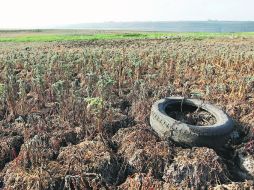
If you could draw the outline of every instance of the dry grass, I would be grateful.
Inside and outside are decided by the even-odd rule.
[[[94,184],[107,187],[114,188],[122,183],[136,172],[140,173],[145,172],[144,176],[151,175],[159,184],[164,182],[161,177],[164,173],[165,165],[172,162],[170,155],[176,156],[179,149],[171,144],[165,144],[152,132],[146,132],[142,136],[143,130],[150,130],[149,121],[150,108],[154,101],[167,96],[176,95],[187,97],[196,97],[210,102],[217,105],[227,112],[235,121],[241,139],[232,142],[246,148],[248,154],[253,155],[253,136],[251,132],[243,139],[248,130],[252,131],[254,127],[254,39],[231,39],[177,40],[118,40],[56,43],[32,43],[16,44],[4,43],[0,44],[0,147],[4,147],[0,159],[7,153],[6,137],[17,136],[25,141],[20,151],[16,149],[16,156],[11,157],[5,162],[0,164],[4,167],[0,173],[0,185],[10,189],[47,189],[49,184],[55,184],[50,188],[55,189],[66,186],[71,190],[77,182],[83,180],[83,187],[95,188]],[[87,171],[82,169],[93,165],[95,157],[88,159],[89,153],[89,148],[79,148],[86,142],[98,142],[100,146],[92,146],[91,155],[97,155],[96,151],[101,150],[100,147],[104,147],[101,153],[105,152],[112,157],[113,169],[118,169],[119,177],[106,176],[97,169]],[[73,173],[68,174],[67,159],[68,154],[77,158],[73,166]],[[136,165],[131,166],[129,159],[136,155]],[[148,168],[141,166],[142,159],[149,157],[146,161]],[[156,163],[160,165],[160,171],[155,170]],[[87,159],[88,163],[76,161]],[[101,163],[106,163],[107,159],[103,159]],[[117,142],[112,141],[113,135]],[[204,187],[210,185],[203,183]],[[137,129],[135,125],[142,127]]]

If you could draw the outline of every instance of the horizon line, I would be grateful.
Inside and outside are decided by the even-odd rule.
[[[62,24],[57,24],[45,26],[31,27],[13,27],[1,28],[0,26],[0,30],[49,30],[72,29],[76,29],[74,28],[68,28],[75,25],[84,24],[96,24],[115,23],[161,23],[185,22],[254,22],[254,20],[222,20],[212,19],[208,19],[206,20],[168,20],[152,21],[154,20],[146,21],[107,21],[89,22],[70,23]],[[93,29],[88,29],[84,28],[84,29],[89,30],[95,30]],[[78,29],[82,30],[82,28],[75,28]],[[100,30],[102,29],[97,29]]]

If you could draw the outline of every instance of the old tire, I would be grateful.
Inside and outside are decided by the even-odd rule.
[[[150,121],[151,127],[157,132],[160,137],[168,139],[169,138],[177,142],[192,146],[205,146],[212,147],[223,146],[227,141],[229,135],[233,129],[233,122],[231,118],[225,113],[220,109],[208,103],[195,99],[185,99],[181,97],[167,97],[169,98],[162,99],[154,103],[151,110]],[[178,121],[167,115],[165,109],[170,105],[177,104],[175,103],[180,103],[202,108],[213,115],[216,119],[216,123],[214,125],[204,126],[197,126],[188,124]]]

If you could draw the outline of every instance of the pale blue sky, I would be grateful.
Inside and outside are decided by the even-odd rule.
[[[215,20],[243,20],[254,21],[254,0],[0,0],[0,28],[24,28],[43,27],[55,25],[71,24],[89,22],[122,21],[168,21],[191,20],[206,20],[210,19]]]

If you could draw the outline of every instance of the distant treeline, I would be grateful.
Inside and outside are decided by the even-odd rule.
[[[181,32],[254,32],[254,21],[180,21],[178,22],[116,22],[94,23],[88,23],[78,24],[61,27],[59,28],[86,29],[110,30],[127,30],[150,31],[158,31]]]
[[[19,29],[14,29],[10,30],[12,29],[8,29],[6,30],[2,29],[1,28],[0,33],[10,33],[25,32],[43,32],[43,30],[41,29],[29,29],[25,30]]]

